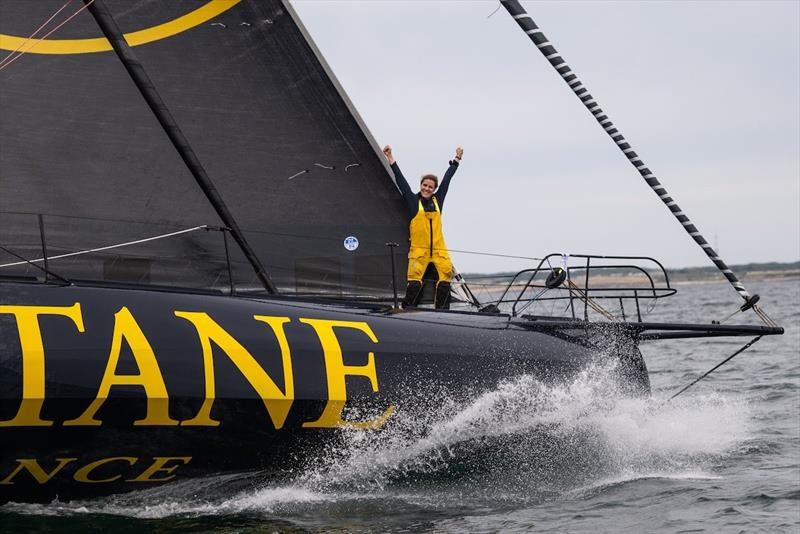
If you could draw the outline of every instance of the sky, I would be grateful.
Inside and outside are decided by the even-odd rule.
[[[463,272],[493,272],[528,267],[532,261],[484,254],[539,257],[552,252],[654,256],[668,267],[712,265],[503,7],[497,1],[347,1],[293,0],[293,6],[378,143],[390,145],[406,177],[444,173],[456,146],[464,146],[464,160],[451,185],[444,214],[445,236],[457,268]],[[521,2],[525,8],[639,155],[728,264],[800,260],[800,2]]]

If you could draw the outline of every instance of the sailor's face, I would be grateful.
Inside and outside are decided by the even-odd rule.
[[[432,196],[436,188],[436,184],[431,180],[422,180],[420,187],[420,193],[423,198],[427,200]]]

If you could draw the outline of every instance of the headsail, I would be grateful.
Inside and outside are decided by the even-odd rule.
[[[185,0],[166,2],[104,0],[129,42],[146,41],[134,50],[262,263],[281,290],[356,295],[391,295],[391,267],[385,242],[407,243],[407,223],[400,198],[377,147],[289,7],[277,0]],[[89,12],[81,12],[48,38],[0,71],[0,140],[0,243],[29,259],[43,256],[37,215],[42,213],[48,253],[52,256],[158,236],[202,225],[223,225],[176,153],[112,51],[88,51],[88,41],[102,35]],[[170,285],[227,287],[224,243],[219,232],[195,231],[147,243],[53,261],[50,268],[66,277],[113,281],[140,281]],[[0,48],[11,52],[25,39],[64,4],[64,0],[40,1],[2,0]],[[232,246],[233,275],[238,287],[258,287],[254,274],[240,252]],[[52,24],[76,12],[84,3],[74,0]],[[16,272],[19,267],[0,268],[0,275]],[[16,259],[0,255],[0,264],[14,263]]]

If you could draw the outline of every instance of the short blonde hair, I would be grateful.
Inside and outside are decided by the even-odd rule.
[[[438,187],[438,178],[436,175],[432,174],[427,174],[422,176],[420,180],[420,184],[422,184],[422,182],[426,180],[430,180],[434,182],[435,186]]]

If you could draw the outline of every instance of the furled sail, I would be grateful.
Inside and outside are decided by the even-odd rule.
[[[400,197],[377,146],[289,6],[278,0],[104,0],[245,236],[279,289],[286,292],[379,297],[392,294],[391,267],[387,242],[398,242],[398,276],[402,278],[408,225]],[[81,0],[0,0],[0,246],[0,276],[32,275],[36,271],[18,258],[39,259],[47,252],[50,270],[67,278],[225,289],[229,282],[228,265],[238,291],[260,285],[253,270],[229,237],[226,245],[223,232],[207,230],[224,226],[170,142],[91,16]],[[71,16],[69,20],[45,39],[38,40]]]

